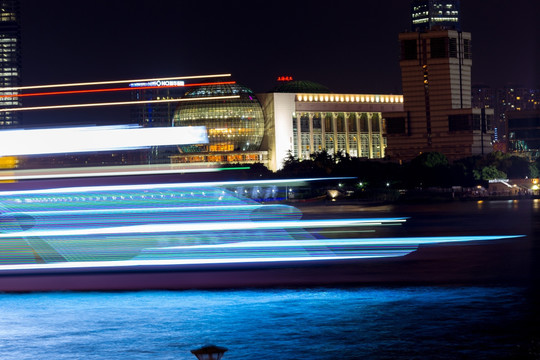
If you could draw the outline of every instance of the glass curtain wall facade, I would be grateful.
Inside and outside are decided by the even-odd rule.
[[[433,28],[440,30],[444,29],[461,30],[460,21],[460,4],[459,0],[413,0],[411,6],[411,31],[426,31]]]
[[[0,0],[0,88],[4,88],[0,92],[0,109],[7,109],[21,106],[19,98],[12,96],[18,94],[19,90],[9,90],[9,88],[15,88],[20,86],[20,67],[21,62],[20,55],[20,46],[19,5],[19,1],[15,0]],[[17,127],[20,123],[20,112],[1,111],[0,114],[0,128],[6,128]]]
[[[176,163],[189,162],[216,162],[220,163],[233,162],[265,162],[265,155],[259,151],[264,133],[264,116],[258,99],[250,89],[237,84],[226,84],[200,87],[186,93],[184,99],[199,99],[192,102],[187,101],[179,104],[175,112],[173,120],[173,126],[205,126],[208,132],[209,144],[197,144],[179,147],[180,155],[173,156],[172,161]],[[204,101],[204,97],[227,96],[237,96],[239,97],[225,100],[209,99]]]
[[[332,154],[343,152],[355,157],[376,158],[381,158],[385,157],[386,140],[383,136],[383,129],[381,113],[377,112],[303,112],[292,114],[294,144],[293,142],[293,155],[300,159],[309,159],[311,154],[325,150]]]

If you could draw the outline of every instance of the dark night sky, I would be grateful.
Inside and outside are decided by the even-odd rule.
[[[363,1],[341,1],[327,2],[322,6],[313,1],[269,1],[95,0],[21,0],[23,55],[23,85],[29,85],[222,73],[233,73],[233,79],[259,92],[267,91],[275,85],[275,78],[280,75],[292,75],[295,79],[316,81],[325,85],[335,92],[401,93],[397,34],[409,27],[409,0]],[[473,35],[473,82],[497,86],[516,84],[532,87],[540,86],[540,0],[462,0],[462,28]],[[126,112],[109,109],[105,111],[68,111],[25,114],[25,121],[65,121],[74,117],[109,117],[108,121],[124,116]]]

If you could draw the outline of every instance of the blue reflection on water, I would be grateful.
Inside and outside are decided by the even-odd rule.
[[[195,359],[188,350],[210,343],[229,347],[224,359],[403,359],[426,358],[450,359],[467,358],[503,358],[517,353],[521,345],[534,335],[523,325],[528,315],[524,289],[511,287],[411,287],[407,288],[304,289],[109,293],[44,293],[0,295],[0,359]]]

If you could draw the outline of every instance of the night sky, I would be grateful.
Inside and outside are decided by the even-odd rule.
[[[313,1],[197,1],[163,0],[146,1],[134,0],[21,0],[23,85],[29,85],[225,73],[232,73],[234,80],[251,88],[256,92],[264,92],[274,87],[277,75],[291,75],[297,80],[311,80],[325,85],[335,92],[364,93],[401,93],[398,34],[409,27],[409,0],[347,1],[328,2],[322,6]],[[473,82],[497,86],[513,84],[540,88],[540,0],[461,0],[462,28],[473,35]],[[62,122],[95,118],[95,122],[126,122],[127,111],[109,108],[98,110],[25,113],[24,122]],[[57,104],[64,100],[54,99]]]

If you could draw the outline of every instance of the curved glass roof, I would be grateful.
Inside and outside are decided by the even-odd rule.
[[[229,99],[208,99],[191,102],[180,102],[176,109],[173,120],[173,126],[205,126],[208,132],[209,144],[205,145],[181,146],[180,150],[185,153],[206,152],[214,153],[219,152],[254,151],[258,151],[264,134],[264,118],[261,105],[252,90],[239,84],[226,84],[222,85],[213,85],[197,87],[185,94],[184,98],[203,98],[215,96],[222,96],[239,95],[239,98]]]

